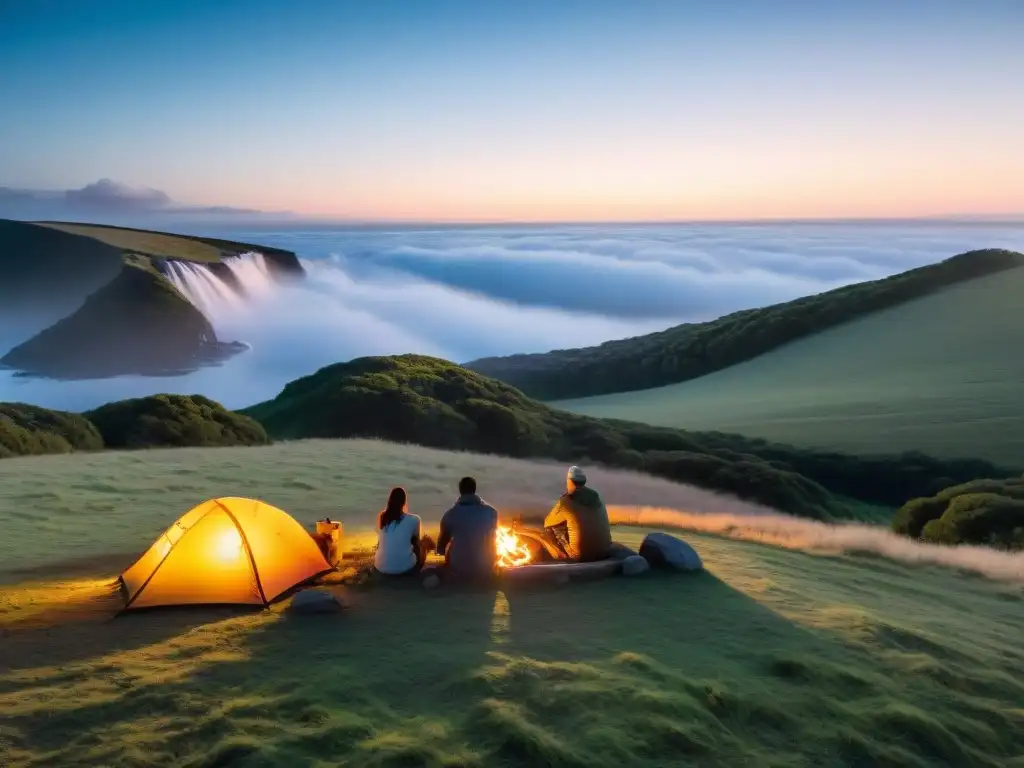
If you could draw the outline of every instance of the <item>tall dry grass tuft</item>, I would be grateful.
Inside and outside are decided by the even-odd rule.
[[[660,507],[609,505],[609,515],[614,524],[679,529],[722,534],[738,539],[752,540],[792,549],[836,553],[867,553],[914,565],[939,565],[976,573],[995,580],[1024,582],[1024,553],[1003,552],[980,546],[946,546],[923,543],[899,536],[885,528],[861,523],[830,524],[773,513],[756,515],[723,513],[690,512]]]

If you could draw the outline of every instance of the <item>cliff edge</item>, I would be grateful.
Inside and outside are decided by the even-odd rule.
[[[42,227],[26,222],[0,219],[0,322],[9,321],[12,314],[51,314],[56,311],[58,317],[80,304],[83,298],[113,279],[123,267],[123,253],[113,246],[79,234]]]
[[[219,341],[210,322],[143,257],[126,257],[122,269],[111,282],[89,295],[78,310],[12,349],[0,359],[0,364],[29,375],[66,379],[100,378],[118,375],[178,375],[221,360],[246,348],[244,344]]]
[[[300,280],[306,273],[295,253],[282,249],[219,239],[75,222],[27,222],[0,220],[0,329],[6,332],[0,340],[0,366],[28,375],[68,379],[95,378],[132,374],[175,375],[218,362],[249,347],[245,343],[219,341],[207,318],[168,279],[171,264],[188,262],[202,267],[244,296],[246,292],[227,262],[248,252],[259,252],[271,278],[276,281]]]

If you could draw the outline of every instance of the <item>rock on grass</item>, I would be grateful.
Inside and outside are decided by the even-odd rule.
[[[700,556],[690,545],[678,538],[662,532],[654,532],[646,536],[640,547],[640,555],[646,559],[653,568],[690,572],[703,570],[703,566]]]

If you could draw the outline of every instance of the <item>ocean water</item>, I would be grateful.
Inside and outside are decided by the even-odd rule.
[[[0,401],[20,401],[77,411],[118,399],[164,392],[204,394],[237,409],[276,395],[287,382],[329,364],[365,355],[419,352],[463,362],[479,357],[584,346],[659,330],[683,322],[707,320],[738,309],[762,306],[902,271],[976,248],[1001,247],[1024,251],[1024,224],[930,222],[505,226],[431,226],[247,229],[175,228],[180,230],[295,250],[309,273],[301,284],[279,285],[268,280],[257,255],[248,255],[234,266],[251,293],[248,302],[236,302],[200,275],[181,282],[224,340],[245,341],[252,349],[222,365],[179,377],[130,377],[74,382],[19,378],[0,372]],[[13,322],[5,321],[0,336],[2,352],[20,341]]]

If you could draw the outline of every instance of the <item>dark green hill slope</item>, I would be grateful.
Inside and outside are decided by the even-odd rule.
[[[377,437],[393,441],[522,457],[543,457],[569,461],[585,461],[643,470],[655,475],[729,493],[799,515],[820,518],[849,516],[850,510],[840,496],[896,507],[915,496],[930,495],[955,482],[963,482],[981,476],[1010,476],[1017,472],[980,461],[940,461],[919,454],[867,457],[803,450],[790,446],[718,433],[697,433],[620,421],[595,419],[552,409],[511,387],[444,360],[416,355],[367,357],[327,367],[287,385],[276,398],[241,411],[263,424],[271,438],[282,439],[317,437]]]
[[[71,307],[114,278],[121,269],[123,259],[121,250],[91,238],[22,222],[0,219],[0,322],[11,322],[10,317],[27,310]]]
[[[12,349],[0,359],[1,365],[34,375],[70,379],[97,378],[126,374],[164,374],[185,372],[238,351],[238,345],[220,343],[209,321],[145,260],[127,261],[113,280],[89,296],[77,311]]]
[[[710,322],[680,325],[654,334],[608,342],[598,346],[539,354],[477,359],[467,364],[467,368],[512,384],[530,396],[544,400],[558,400],[645,389],[686,381],[755,357],[787,343],[837,325],[977,277],[1024,266],[1024,255],[1011,251],[992,249],[973,251],[880,280],[865,282],[777,305],[737,312]]]

